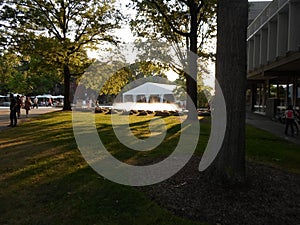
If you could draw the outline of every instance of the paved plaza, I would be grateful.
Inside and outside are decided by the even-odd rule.
[[[300,134],[299,134],[294,137],[286,137],[284,133],[285,128],[285,124],[283,124],[279,122],[274,121],[266,117],[261,115],[248,112],[246,116],[246,122],[249,124],[261,129],[269,132],[273,134],[278,137],[283,138],[287,140],[296,144],[300,145]]]
[[[26,117],[26,113],[24,109],[21,109],[21,116],[19,120],[18,118],[18,124],[20,124],[27,121],[31,118],[35,117],[41,114],[44,114],[50,112],[62,110],[62,108],[48,107],[40,107],[37,109],[32,109],[29,111],[29,115],[27,119]],[[10,124],[10,119],[9,117],[10,111],[9,107],[0,107],[0,132],[1,132],[10,127],[6,127]]]

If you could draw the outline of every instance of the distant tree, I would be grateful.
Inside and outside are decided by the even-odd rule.
[[[31,38],[24,44],[19,47],[20,51],[22,55],[27,57],[28,63],[28,79],[32,86],[36,86],[32,89],[41,93],[46,93],[53,92],[53,89],[56,84],[63,84],[64,80],[63,67],[63,62],[58,58],[57,52],[61,52],[60,45],[56,39],[47,37],[40,36],[36,36]],[[75,53],[69,56],[70,60],[69,64],[69,68],[71,76],[73,76],[75,81],[83,74],[85,70],[94,60],[89,59],[85,50],[82,48]],[[43,82],[43,88],[39,85]]]
[[[166,78],[166,75],[164,73],[164,68],[160,66],[149,61],[150,62],[139,62],[135,63],[123,68],[115,73],[112,77],[105,82],[101,91],[102,93],[107,94],[112,94],[116,95],[120,93],[122,90],[123,92],[125,87],[135,80],[134,84],[136,85],[140,85],[146,81],[150,82],[151,80],[155,81],[155,78],[160,77]],[[130,86],[130,88],[135,88],[132,86]],[[137,80],[141,79],[141,81],[140,82]],[[147,79],[142,79],[145,78]]]
[[[124,62],[120,61],[115,61],[112,59],[108,62],[95,61],[91,66],[86,72],[84,77],[80,80],[80,84],[84,86],[85,89],[90,89],[95,91],[99,94],[110,95],[117,95],[123,90],[125,86],[129,84],[133,81],[136,81],[135,84],[140,83],[135,80],[145,78],[149,81],[153,78],[158,77],[162,77],[166,78],[166,75],[164,73],[164,68],[158,65],[151,62],[139,62],[128,65]],[[120,68],[116,72],[116,68]]]
[[[64,110],[71,110],[70,99],[70,81],[73,74],[70,67],[75,57],[80,61],[80,56],[84,49],[88,47],[92,48],[101,41],[116,42],[110,33],[112,29],[118,28],[120,25],[121,15],[114,6],[114,1],[96,0],[3,0],[3,5],[0,9],[0,18],[2,21],[1,26],[6,28],[6,37],[10,40],[10,44],[20,46],[25,43],[33,37],[37,35],[51,38],[55,41],[57,52],[51,52],[51,58],[52,62],[57,62],[61,65],[60,69],[62,72],[64,80]],[[85,71],[80,71],[81,74]]]
[[[204,83],[203,78],[208,76],[209,72],[206,65],[201,64],[197,67],[199,68],[197,76],[197,108],[202,107],[208,107],[211,99],[212,95],[213,88],[209,86]],[[175,90],[177,95],[180,96],[182,101],[186,100],[186,87],[184,79],[184,77],[180,76],[179,77],[175,82],[178,86]],[[185,90],[185,93],[182,92]]]
[[[197,102],[197,61],[198,57],[206,57],[213,56],[205,48],[205,46],[215,34],[215,25],[214,27],[215,18],[216,0],[177,0],[173,1],[153,0],[132,0],[134,8],[138,11],[136,19],[132,21],[132,26],[138,35],[143,37],[147,37],[153,40],[165,40],[173,44],[176,48],[176,53],[186,68],[187,73],[182,73],[182,68],[179,74],[184,74],[186,79],[187,94],[191,97],[191,103],[189,100],[187,104],[188,109],[192,105],[196,106]],[[186,49],[192,54],[185,55]],[[184,64],[188,61],[187,65]]]
[[[4,94],[3,95],[8,93],[10,88],[9,87],[9,83],[12,78],[12,74],[16,73],[17,71],[15,67],[19,61],[19,59],[17,55],[10,53],[7,52],[0,55],[0,94]]]
[[[12,48],[4,50],[5,52],[1,58],[1,84],[0,86],[3,93],[13,92],[16,93],[20,93],[28,95],[34,95],[46,93],[55,94],[55,92],[60,92],[56,94],[61,94],[61,89],[63,82],[63,76],[59,62],[60,61],[54,62],[52,58],[59,49],[56,47],[60,45],[55,44],[55,39],[39,36],[32,38],[25,43],[18,47],[18,52],[22,52],[22,55],[8,52],[14,52],[17,48]],[[70,69],[73,74],[81,74],[84,69],[90,64],[91,60],[89,60],[84,52],[82,52],[80,58],[77,53],[76,57],[73,57],[70,64]],[[56,87],[60,87],[58,91]]]
[[[0,65],[1,63],[0,76],[0,94],[6,94],[10,92],[23,94],[30,95],[35,95],[43,93],[52,93],[53,87],[57,84],[61,83],[61,79],[57,75],[57,71],[53,68],[44,69],[37,68],[41,66],[33,57],[30,61],[25,60],[14,54],[6,54],[1,58]]]

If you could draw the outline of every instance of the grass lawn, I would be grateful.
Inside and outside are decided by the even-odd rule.
[[[300,174],[300,146],[292,143],[286,140],[277,137],[263,130],[255,128],[255,127],[248,125],[246,131],[247,137],[246,142],[247,152],[247,158],[249,161],[253,161],[269,165],[286,171],[295,173]]]
[[[199,225],[204,223],[188,221],[174,216],[148,199],[140,192],[134,188],[113,183],[105,179],[92,170],[83,159],[74,140],[70,112],[57,112],[43,115],[17,127],[0,132],[0,224],[10,225],[31,224],[47,224],[118,225],[151,225]],[[294,145],[255,128],[247,126],[247,159],[274,166],[292,172],[300,173],[300,161],[299,146]],[[153,151],[143,152],[132,151],[116,141],[110,122],[110,116],[96,113],[96,126],[103,142],[107,148],[116,158],[131,164],[145,164],[167,156],[174,150],[169,146],[176,146],[180,132],[180,127],[178,117],[164,117],[168,129],[166,137],[160,146]],[[149,136],[148,123],[152,116],[131,116],[131,131],[140,138],[145,138]],[[206,120],[201,124],[201,134],[195,154],[202,154],[209,136],[210,128],[210,122]]]

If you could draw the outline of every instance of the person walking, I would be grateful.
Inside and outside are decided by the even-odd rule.
[[[53,99],[49,98],[47,106],[52,106],[52,100]]]
[[[294,119],[295,117],[293,107],[294,106],[290,105],[287,108],[287,109],[285,113],[286,123],[285,129],[285,133],[286,137],[288,134],[289,126],[291,129],[291,134],[292,132],[291,136],[294,136],[294,126],[293,128],[294,123]]]
[[[10,94],[10,125],[8,126],[12,127],[17,126],[17,101],[14,97],[13,94]]]
[[[30,97],[27,97],[25,101],[25,105],[24,108],[26,112],[26,117],[28,117],[29,111],[31,109],[32,103],[30,99]]]
[[[38,98],[36,96],[33,101],[34,101],[33,108],[34,110],[35,106],[37,110],[38,108]]]
[[[20,96],[21,95],[17,95],[17,100],[16,98],[17,103],[17,107],[16,108],[18,118],[20,118],[22,105],[22,100]]]

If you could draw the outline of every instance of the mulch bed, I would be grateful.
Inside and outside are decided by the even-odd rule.
[[[241,187],[235,187],[213,183],[203,174],[198,171],[198,166],[200,161],[200,157],[193,157],[187,165],[178,173],[169,179],[158,184],[144,187],[139,187],[148,197],[170,211],[175,215],[197,221],[206,222],[210,224],[227,225],[300,225],[300,175],[288,173],[271,167],[254,163],[247,163],[247,181],[245,185]]]

